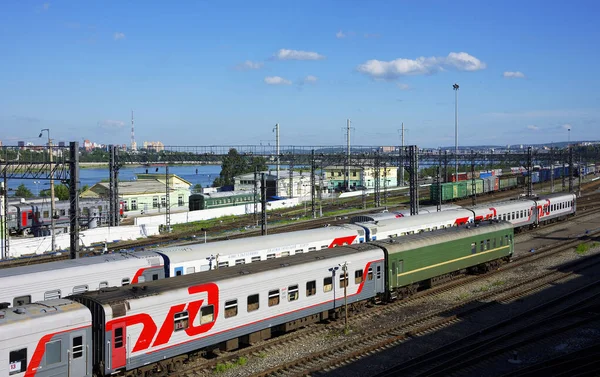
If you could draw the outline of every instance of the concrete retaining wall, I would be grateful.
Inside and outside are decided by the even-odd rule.
[[[111,242],[123,240],[133,240],[159,234],[157,225],[145,225],[122,226],[109,228],[105,227],[81,231],[80,236],[81,241],[80,247],[90,246],[92,243],[107,242]],[[11,238],[9,252],[11,258],[29,254],[41,254],[49,252],[51,248],[51,236],[43,237],[27,238],[23,239]],[[69,233],[57,234],[55,238],[56,245],[56,249],[67,249],[70,245]]]
[[[245,204],[247,205],[242,205],[204,210],[190,211],[183,213],[177,213],[171,214],[170,219],[171,225],[198,221],[212,219],[224,216],[252,214],[254,211],[254,204]],[[153,225],[163,225],[165,222],[165,214],[135,218],[135,224],[138,225],[144,224]],[[296,206],[300,203],[298,197],[290,199],[268,202],[267,205],[268,210],[283,208],[287,208]],[[258,207],[258,211],[261,211],[261,206],[259,203]]]

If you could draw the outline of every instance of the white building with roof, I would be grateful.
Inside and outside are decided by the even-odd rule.
[[[311,194],[311,184],[310,171],[300,173],[295,171],[292,174],[291,180],[289,170],[279,171],[279,181],[274,171],[264,171],[258,173],[258,187],[260,190],[260,185],[261,173],[265,173],[265,178],[267,182],[267,196],[273,196],[285,197],[289,198],[296,197],[303,199],[310,198]],[[235,190],[248,191],[253,191],[255,186],[254,173],[248,173],[234,177],[234,186]],[[319,186],[319,180],[317,177],[315,185]],[[276,181],[278,190],[275,189]]]

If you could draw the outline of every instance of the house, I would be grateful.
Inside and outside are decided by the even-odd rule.
[[[260,172],[258,175],[258,185],[257,187],[260,191],[260,185],[261,173],[264,173],[267,186],[267,197],[275,196],[292,198],[293,197],[306,198],[311,196],[311,186],[310,171],[304,172],[293,172],[291,181],[289,170],[281,170],[279,173],[279,179],[277,182],[277,175],[272,171]],[[248,173],[234,177],[234,184],[235,190],[246,191],[253,191],[255,183],[254,180],[254,173]],[[316,185],[320,184],[317,179]],[[276,188],[276,181],[277,185],[278,191]]]
[[[119,196],[121,201],[124,202],[125,211],[129,211],[157,209],[166,207],[166,181],[167,177],[163,174],[138,174],[135,181],[120,181],[118,185]],[[176,207],[187,207],[189,200],[191,183],[184,179],[174,174],[169,174],[169,199],[171,208]],[[109,190],[109,182],[98,182],[80,195],[81,198],[108,198]]]
[[[375,180],[376,172],[374,167],[350,166],[348,168],[348,186],[351,188],[361,186],[371,189],[375,187]],[[345,175],[346,167],[342,166],[329,166],[323,168],[323,177],[329,189],[333,190],[341,188],[345,186]],[[381,188],[386,187],[393,187],[397,186],[398,180],[396,167],[380,167],[379,172],[379,184]]]

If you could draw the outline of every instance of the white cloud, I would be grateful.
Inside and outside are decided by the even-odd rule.
[[[126,123],[124,121],[116,120],[104,120],[97,123],[100,128],[109,129],[117,129],[125,127]]]
[[[325,56],[319,54],[315,52],[302,51],[296,50],[284,49],[280,49],[275,56],[279,60],[320,60],[325,59]]]
[[[336,38],[341,39],[346,37],[347,35],[341,30],[336,33]]]
[[[565,124],[561,126],[563,129],[567,130],[571,130],[573,127],[572,128],[571,124]]]
[[[398,83],[397,86],[400,90],[410,90],[411,88],[408,84],[402,83]]]
[[[370,60],[358,66],[357,70],[362,73],[377,79],[392,80],[402,76],[434,74],[447,68],[451,68],[461,71],[474,71],[481,70],[486,68],[486,64],[475,57],[464,52],[455,53],[451,52],[445,57],[420,57],[416,59],[408,59],[400,58],[390,61]]]
[[[503,77],[506,78],[525,78],[525,76],[522,72],[518,71],[507,71],[503,73]]]
[[[120,40],[125,38],[125,34],[121,32],[115,32],[113,36],[114,38],[114,40]]]
[[[269,85],[291,85],[292,83],[291,81],[283,78],[279,76],[269,76],[264,78],[264,82]]]
[[[540,128],[538,126],[534,125],[529,125],[528,124],[527,129],[534,131],[538,131]]]
[[[309,75],[305,77],[303,81],[305,83],[316,83],[318,80],[317,76]]]
[[[264,65],[264,63],[260,62],[255,62],[248,60],[236,66],[236,69],[241,70],[256,70],[261,69]]]

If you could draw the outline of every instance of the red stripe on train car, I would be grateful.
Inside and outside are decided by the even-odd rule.
[[[330,248],[338,246],[351,245],[357,237],[358,236],[354,235],[352,236],[351,236],[335,238],[332,242],[328,247]]]

